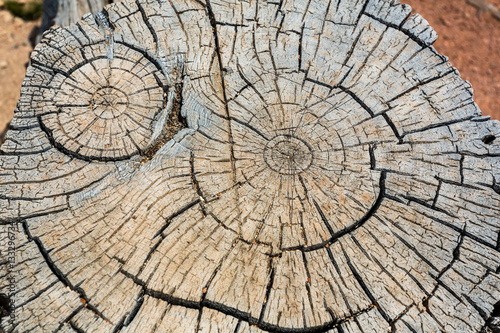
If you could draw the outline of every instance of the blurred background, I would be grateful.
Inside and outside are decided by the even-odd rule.
[[[415,13],[419,13],[428,20],[432,27],[437,31],[439,38],[434,45],[438,52],[449,57],[452,64],[460,71],[462,78],[471,82],[474,89],[474,99],[482,111],[483,115],[489,115],[493,118],[500,120],[500,10],[500,0],[401,0],[401,2],[409,4]],[[36,39],[41,22],[43,0],[0,0],[0,137],[13,115],[30,54]]]

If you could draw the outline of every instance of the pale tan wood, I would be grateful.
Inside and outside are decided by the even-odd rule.
[[[12,300],[15,320],[0,319],[5,332],[476,332],[487,329],[500,301],[500,124],[482,116],[473,99],[472,88],[431,45],[438,36],[421,15],[412,15],[409,7],[390,0],[265,2],[261,1],[138,0],[114,3],[95,15],[88,14],[74,24],[49,30],[33,53],[11,128],[0,151],[0,292]],[[12,266],[8,260],[9,227],[15,229],[16,257]],[[14,293],[10,294],[9,278],[15,276]]]

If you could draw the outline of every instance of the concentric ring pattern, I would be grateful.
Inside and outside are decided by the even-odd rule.
[[[107,52],[109,47],[104,42],[94,46],[85,46],[73,53],[73,46],[63,47],[59,50],[63,55],[50,67],[53,72],[48,88],[44,93],[51,96],[51,104],[37,103],[33,105],[35,112],[41,115],[41,123],[53,138],[55,144],[70,153],[74,153],[81,158],[118,160],[130,157],[146,150],[151,143],[152,125],[156,116],[165,106],[163,85],[166,79],[157,66],[140,53],[123,44],[113,45],[114,53],[113,58],[108,59]],[[44,64],[34,63],[41,68]]]
[[[487,325],[500,298],[500,125],[482,116],[472,98],[472,88],[431,45],[437,37],[426,21],[407,6],[390,0],[330,1],[143,1],[114,3],[95,18],[90,14],[74,25],[50,30],[33,53],[14,118],[0,153],[0,228],[16,240],[16,256],[0,266],[2,276],[15,277],[15,286],[0,285],[0,293],[10,296],[14,318],[2,317],[2,326],[9,332],[396,332],[478,332]]]

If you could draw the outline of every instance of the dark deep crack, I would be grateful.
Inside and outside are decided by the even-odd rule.
[[[74,286],[64,274],[57,266],[53,261],[48,252],[44,247],[40,239],[36,236],[32,236],[29,230],[26,220],[25,219],[22,223],[23,228],[27,236],[29,241],[33,241],[36,245],[40,253],[44,259],[48,267],[54,275],[64,286],[68,288],[72,291],[78,294],[79,298],[85,302],[86,309],[87,308],[106,321],[112,322],[104,316],[98,309],[91,304],[83,289],[78,287]]]

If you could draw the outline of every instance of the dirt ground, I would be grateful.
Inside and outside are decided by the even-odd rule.
[[[421,14],[437,32],[439,37],[434,46],[439,53],[447,56],[454,67],[458,69],[463,79],[471,82],[474,92],[474,99],[482,111],[483,115],[489,115],[493,118],[500,120],[500,20],[496,19],[488,12],[479,13],[477,8],[467,4],[465,0],[401,0],[400,2],[409,4],[415,12]],[[491,4],[500,9],[500,0],[486,0]]]
[[[439,35],[439,39],[434,45],[438,52],[449,57],[451,62],[460,72],[464,79],[470,81],[474,89],[475,100],[481,109],[484,115],[490,115],[494,118],[500,120],[500,60],[500,21],[494,18],[490,13],[484,12],[479,15],[477,8],[467,4],[465,0],[402,0],[401,2],[411,5],[414,11],[420,14],[429,21]],[[12,117],[19,94],[21,84],[25,74],[25,69],[32,49],[29,41],[29,37],[40,22],[26,22],[18,18],[14,18],[6,9],[0,9],[0,88],[0,134]],[[500,8],[500,0],[487,0],[492,4]]]
[[[28,38],[35,28],[39,25],[39,21],[31,22],[26,22],[19,18],[15,18],[11,13],[4,9],[0,10],[0,88],[0,120],[0,134],[12,117],[19,95],[21,85],[25,75],[26,67],[32,47]]]

